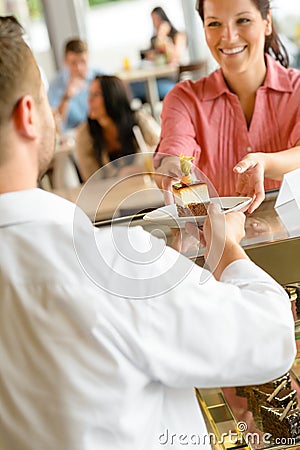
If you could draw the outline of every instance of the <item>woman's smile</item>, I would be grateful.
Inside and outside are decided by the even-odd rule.
[[[246,48],[247,46],[245,45],[243,46],[239,46],[232,48],[220,48],[219,50],[225,55],[230,56],[242,53]]]

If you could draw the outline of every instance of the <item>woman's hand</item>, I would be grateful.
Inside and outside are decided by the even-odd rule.
[[[265,167],[265,153],[250,153],[243,158],[232,170],[237,174],[236,195],[249,196],[253,197],[253,200],[248,209],[249,213],[251,213],[261,204],[265,197],[264,183]]]
[[[159,188],[163,190],[164,199],[166,205],[174,203],[174,200],[172,192],[172,184],[181,179],[182,175],[182,172],[180,168],[180,161],[179,157],[175,156],[165,156],[162,161],[160,165],[157,169],[155,175],[155,181]]]

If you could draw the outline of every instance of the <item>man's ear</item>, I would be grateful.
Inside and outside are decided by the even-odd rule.
[[[14,123],[17,130],[21,135],[29,139],[35,139],[37,136],[37,122],[36,124],[37,117],[35,103],[31,95],[26,95],[20,99],[15,107],[13,114]]]

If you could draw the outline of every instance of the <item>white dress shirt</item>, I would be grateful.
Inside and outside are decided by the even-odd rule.
[[[265,382],[282,374],[291,367],[295,353],[294,327],[289,301],[283,289],[258,267],[248,260],[236,261],[226,268],[219,283],[208,273],[139,227],[126,228],[118,226],[95,229],[82,211],[73,204],[45,191],[35,189],[0,195],[0,354],[1,366],[0,389],[0,449],[5,450],[144,450],[200,448],[190,443],[193,432],[202,437],[207,432],[192,387],[232,386]]]

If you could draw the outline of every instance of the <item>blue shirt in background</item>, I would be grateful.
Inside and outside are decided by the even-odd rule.
[[[104,73],[102,70],[94,68],[89,68],[88,71],[84,88],[75,95],[69,99],[66,120],[61,125],[62,130],[63,132],[76,127],[81,123],[86,121],[88,114],[88,103],[89,85],[96,75],[103,75]],[[69,82],[70,74],[68,69],[64,67],[49,84],[48,95],[48,99],[51,107],[55,109],[59,106],[66,91]]]

